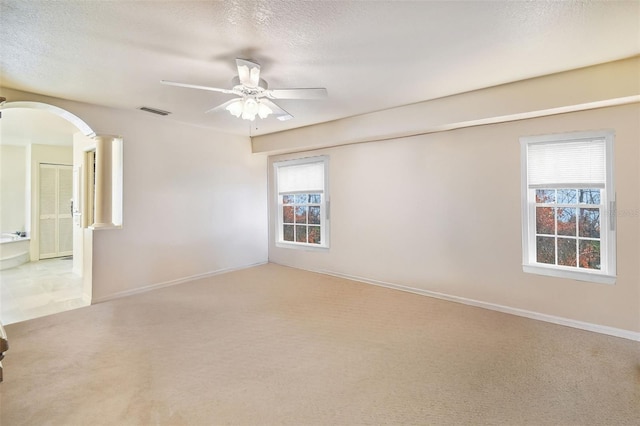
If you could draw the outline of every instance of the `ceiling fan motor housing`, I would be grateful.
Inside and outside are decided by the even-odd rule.
[[[254,97],[266,96],[266,93],[264,93],[268,87],[268,83],[263,79],[259,79],[258,86],[254,87],[247,86],[242,84],[238,76],[235,76],[232,81],[233,86],[233,90],[239,92],[245,96],[256,96]]]

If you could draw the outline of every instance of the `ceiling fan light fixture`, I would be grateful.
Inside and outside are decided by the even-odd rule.
[[[243,105],[243,100],[241,99],[236,99],[233,103],[229,104],[225,109],[231,113],[234,116],[238,118],[242,115],[244,106]]]
[[[247,120],[254,121],[259,109],[258,102],[253,98],[246,98],[244,101],[242,116],[243,119]]]
[[[262,103],[257,99],[250,97],[238,98],[224,108],[233,116],[247,120],[254,121],[257,115],[262,119],[266,118],[273,113],[272,109],[268,106]]]

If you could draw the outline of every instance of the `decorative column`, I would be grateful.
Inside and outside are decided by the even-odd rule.
[[[95,160],[95,180],[94,219],[93,228],[98,228],[113,227],[112,216],[112,178],[111,174],[112,168],[112,144],[115,137],[106,135],[98,135],[94,137],[96,143]]]

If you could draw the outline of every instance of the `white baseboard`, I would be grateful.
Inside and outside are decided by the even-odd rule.
[[[154,290],[175,285],[197,280],[249,268],[266,264],[266,261],[257,263],[240,266],[239,267],[227,268],[181,278],[149,285],[129,290],[119,292],[109,295],[92,299],[90,304],[95,304],[104,302]]]
[[[314,272],[364,283],[412,293],[444,300],[482,308],[537,320],[613,336],[635,341],[640,341],[640,332],[637,332],[560,317],[492,303],[426,290],[360,277],[324,270],[315,270],[300,268],[291,265],[281,264],[281,265],[298,269],[302,269]]]

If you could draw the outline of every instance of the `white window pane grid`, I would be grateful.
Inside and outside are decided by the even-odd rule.
[[[324,228],[323,223],[322,193],[308,193],[302,194],[296,193],[283,194],[279,197],[280,201],[280,208],[282,224],[282,241],[289,243],[297,243],[315,245],[321,245],[323,241]]]
[[[602,222],[603,218],[602,211],[603,205],[599,202],[603,199],[599,189],[582,190],[573,188],[560,190],[550,189],[537,190],[549,196],[548,199],[541,200],[536,191],[531,191],[531,198],[536,200],[534,210],[535,223],[534,227],[535,239],[533,254],[535,262],[562,267],[592,270],[600,270],[606,255],[603,243]],[[576,195],[576,203],[556,202],[562,199],[561,192],[569,193],[573,191]],[[597,212],[597,235],[587,235],[595,232],[589,229],[589,216],[593,217],[593,212]],[[547,243],[552,242],[553,256],[544,253],[544,247],[540,247],[542,242]],[[589,197],[583,197],[584,192],[591,196],[591,201],[597,200],[598,204],[582,202]],[[545,218],[552,221],[551,227],[539,220],[540,214]],[[573,246],[573,258],[565,248]],[[595,253],[590,257],[597,247],[597,262]],[[563,220],[563,215],[573,220]],[[560,223],[566,226],[560,228]]]

